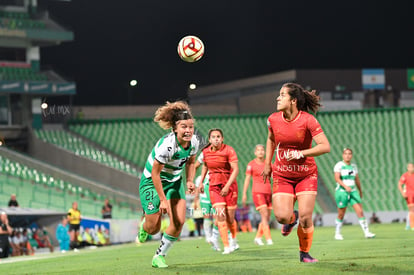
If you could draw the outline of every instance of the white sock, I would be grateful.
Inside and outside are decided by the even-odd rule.
[[[336,226],[336,230],[335,233],[337,234],[341,234],[341,228],[343,224],[343,220],[339,220],[338,217],[335,221]]]
[[[208,218],[204,218],[203,222],[203,226],[205,234],[205,237],[207,241],[209,241],[211,237],[212,233],[212,220]]]
[[[155,255],[159,255],[166,256],[168,252],[171,248],[173,244],[178,238],[167,235],[169,234],[164,233],[160,242],[160,245],[158,249],[156,250]]]
[[[364,233],[365,233],[369,232],[368,225],[365,217],[363,217],[359,219],[359,222],[362,229]]]
[[[213,240],[217,242],[219,240],[219,236],[220,236],[218,228],[215,226],[213,226],[212,236]]]
[[[408,211],[406,221],[406,227],[409,228],[410,228],[410,216]]]

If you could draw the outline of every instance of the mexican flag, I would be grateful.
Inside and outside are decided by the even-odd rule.
[[[414,69],[412,68],[408,69],[407,70],[407,87],[411,89],[414,89]]]

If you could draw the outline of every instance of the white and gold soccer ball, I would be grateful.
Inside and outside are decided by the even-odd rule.
[[[178,44],[177,50],[180,57],[183,61],[189,62],[191,63],[197,61],[202,58],[205,48],[203,42],[197,37],[192,35],[188,35],[188,36],[183,37]]]

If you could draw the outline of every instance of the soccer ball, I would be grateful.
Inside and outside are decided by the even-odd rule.
[[[195,36],[190,35],[182,38],[178,44],[177,50],[179,55],[181,59],[187,62],[194,62],[199,60],[203,56],[205,47],[203,43],[199,38]]]

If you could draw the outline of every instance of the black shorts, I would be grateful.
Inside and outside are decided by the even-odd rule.
[[[80,224],[69,224],[69,231],[72,231],[79,232],[80,226]]]

